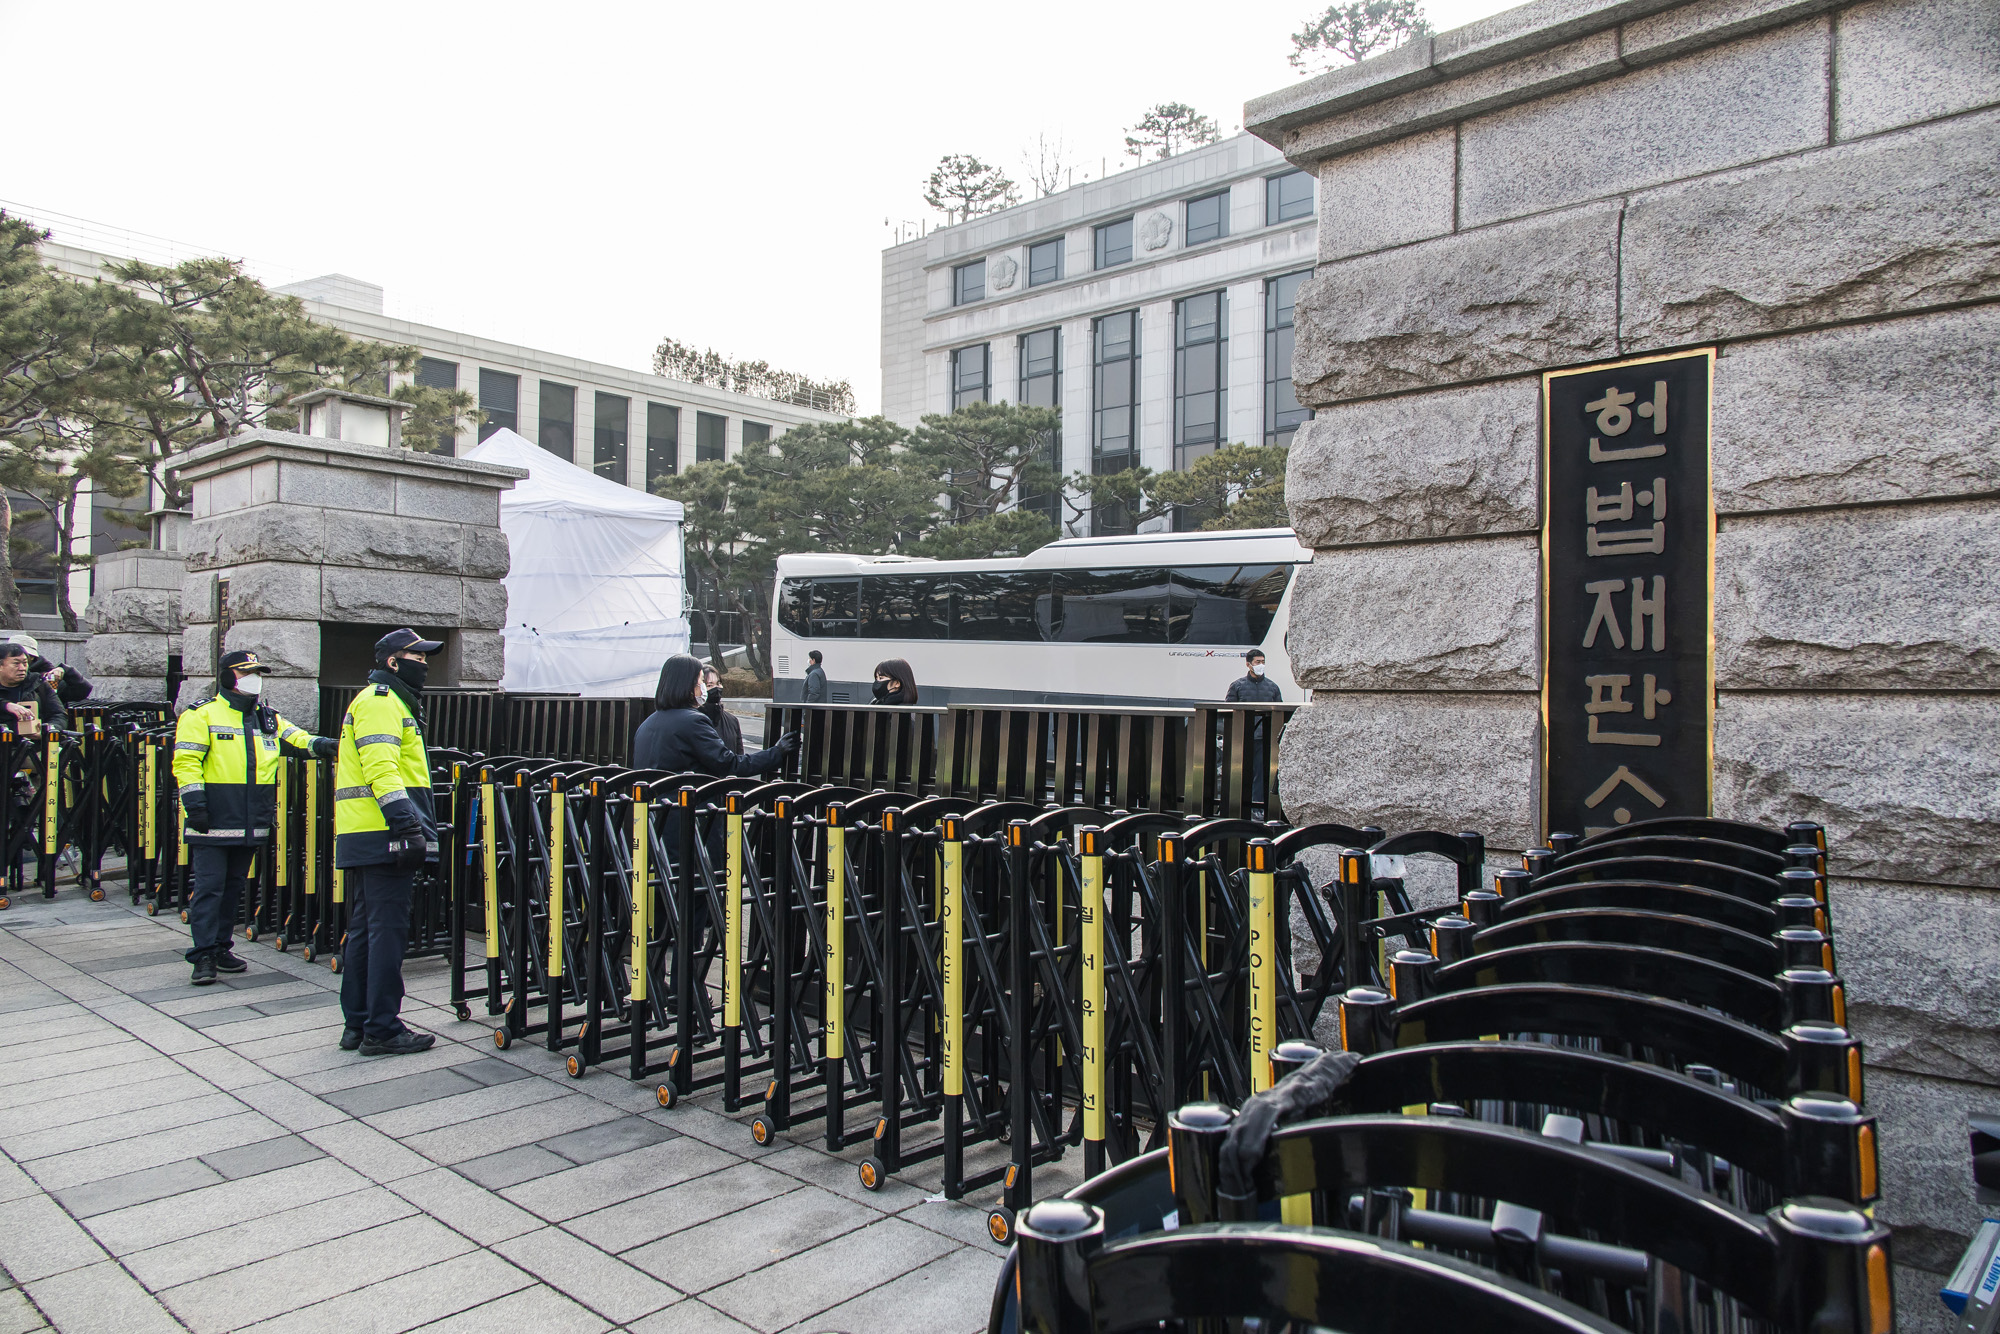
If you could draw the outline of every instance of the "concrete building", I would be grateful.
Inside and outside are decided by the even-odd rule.
[[[1299,398],[1317,411],[1289,455],[1288,499],[1299,538],[1316,556],[1295,586],[1289,646],[1299,681],[1313,694],[1284,737],[1283,781],[1293,819],[1487,831],[1497,862],[1543,838],[1553,771],[1606,757],[1550,746],[1551,728],[1581,732],[1586,695],[1550,695],[1551,665],[1580,651],[1552,613],[1611,552],[1554,543],[1603,509],[1548,480],[1585,452],[1559,396],[1574,377],[1634,375],[1633,359],[1701,360],[1687,456],[1702,484],[1674,502],[1712,579],[1675,584],[1699,662],[1675,698],[1709,717],[1693,753],[1714,815],[1766,824],[1818,820],[1830,837],[1831,916],[1850,1025],[1867,1046],[1867,1101],[1880,1118],[1882,1220],[1893,1229],[1899,1329],[1953,1328],[1935,1292],[1985,1212],[1974,1199],[1966,1116],[2000,1102],[2000,620],[2000,220],[2000,9],[1989,0],[1712,3],[1708,0],[1541,0],[1254,100],[1244,122],[1320,182],[1318,269],[1297,302]],[[1675,614],[1656,582],[1655,617]]]
[[[1219,444],[1286,442],[1306,415],[1290,389],[1292,299],[1314,264],[1317,238],[1313,178],[1251,135],[1241,135],[952,226],[883,252],[882,412],[903,425],[982,399],[1059,407],[1061,471],[1109,472],[1137,464],[1161,471],[1184,466]]]

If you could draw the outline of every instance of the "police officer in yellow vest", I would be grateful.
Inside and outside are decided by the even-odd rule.
[[[402,628],[381,638],[375,648],[376,668],[342,720],[335,777],[335,867],[352,871],[347,880],[348,924],[342,952],[342,1005],[346,1023],[340,1046],[369,1056],[416,1053],[432,1046],[435,1037],[407,1029],[398,1017],[404,989],[401,968],[410,925],[415,875],[437,852],[437,837],[420,701],[427,677],[427,656],[443,646]]]
[[[336,748],[333,739],[315,737],[285,720],[261,700],[264,669],[253,652],[239,650],[224,655],[218,666],[218,694],[213,698],[180,714],[172,766],[182,806],[193,871],[189,905],[191,982],[198,986],[214,984],[218,971],[241,974],[248,966],[231,951],[232,927],[254,854],[270,840],[276,813],[276,784],[283,746],[329,758]]]

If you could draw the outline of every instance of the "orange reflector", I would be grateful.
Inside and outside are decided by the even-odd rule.
[[[1869,1248],[1866,1264],[1869,1301],[1871,1334],[1888,1334],[1892,1327],[1892,1304],[1888,1256],[1884,1247],[1877,1243]]]
[[[1859,1161],[1859,1193],[1863,1202],[1877,1195],[1877,1163],[1874,1126],[1864,1124],[1857,1131],[1857,1154]]]
[[[1857,1106],[1863,1104],[1862,1085],[1862,1065],[1859,1045],[1848,1048],[1848,1081],[1847,1098]]]
[[[1845,1028],[1844,987],[1836,982],[1832,989],[1832,1010],[1835,1024]]]
[[[1830,942],[1822,942],[1822,967],[1830,974],[1833,970],[1833,956]]]
[[[1338,1010],[1339,1035],[1342,1051],[1348,1051],[1352,1049],[1348,1039],[1346,1011],[1344,1006]]]

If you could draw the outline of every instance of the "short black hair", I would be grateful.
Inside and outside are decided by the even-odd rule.
[[[1252,648],[1243,655],[1246,663],[1257,659],[1264,658],[1267,656],[1263,650],[1259,648]]]
[[[822,662],[823,656],[821,651],[815,649],[808,652],[808,660],[816,664]]]
[[[25,657],[31,656],[24,645],[11,641],[0,642],[0,659],[6,659],[17,655]]]
[[[655,693],[655,707],[662,709],[694,708],[698,705],[697,690],[702,677],[703,664],[691,655],[678,654],[670,657],[663,663]]]

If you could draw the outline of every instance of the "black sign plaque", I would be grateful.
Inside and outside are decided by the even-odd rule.
[[[1709,350],[1544,374],[1544,525],[1543,830],[1586,834],[1660,816],[1711,814],[1713,690],[1712,613],[1713,523],[1710,481],[1710,391],[1714,353]]]

